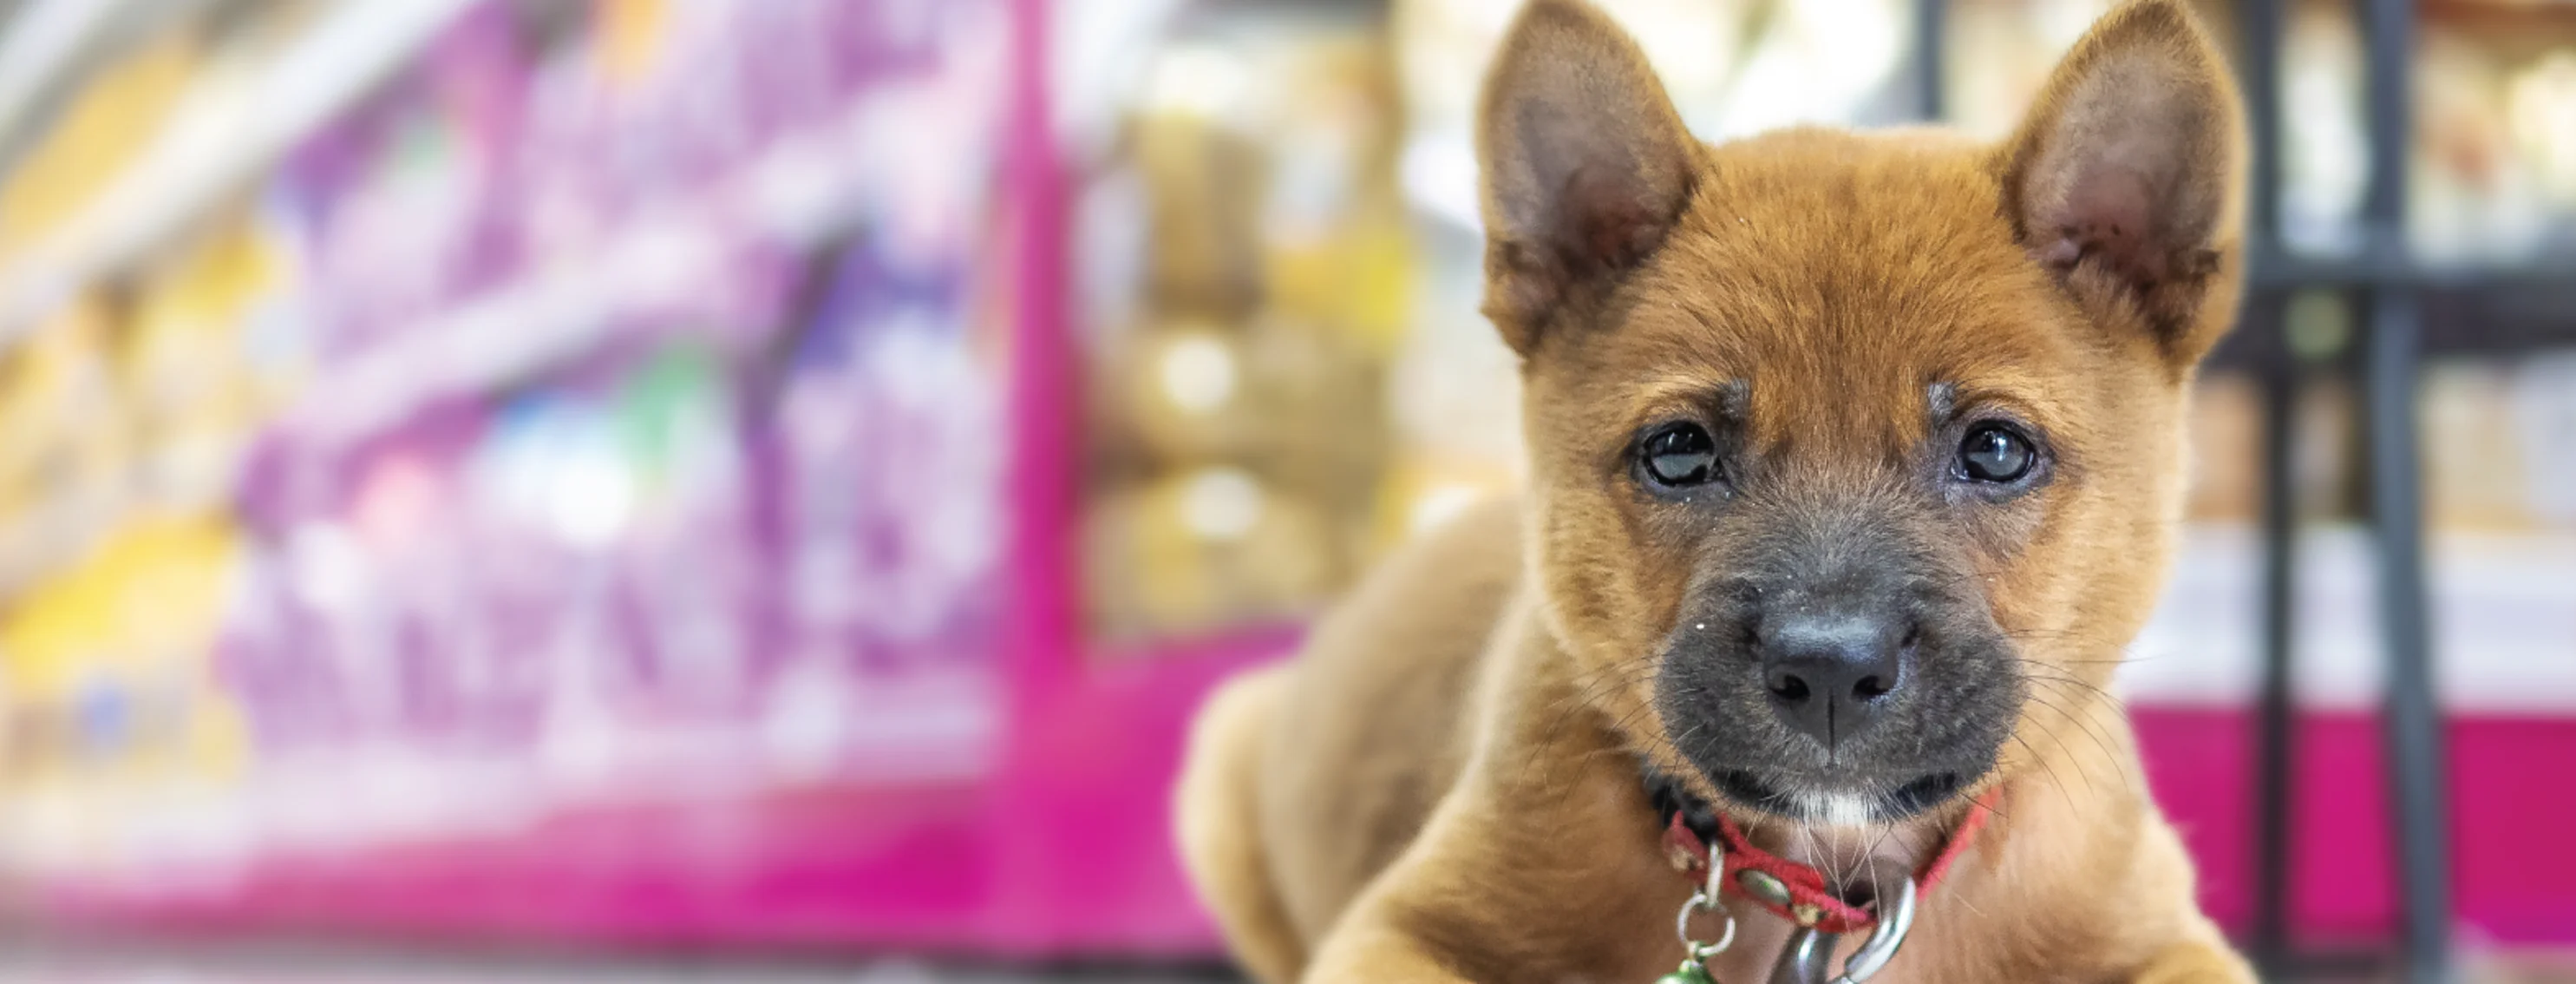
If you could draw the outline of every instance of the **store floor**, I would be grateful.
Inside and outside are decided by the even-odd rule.
[[[909,962],[810,959],[793,962],[694,959],[647,961],[581,957],[473,956],[196,947],[26,947],[22,943],[0,950],[0,984],[1238,984],[1239,979],[1218,968],[1101,967],[1037,969]]]
[[[1037,975],[983,972],[932,972],[919,969],[846,971],[730,969],[667,970],[635,967],[559,968],[548,969],[379,967],[375,968],[255,968],[210,969],[172,964],[137,963],[112,967],[37,967],[0,969],[0,982],[7,984],[1075,984],[1204,984],[1224,978],[1158,976],[1145,972],[1105,975],[1094,973]]]
[[[619,965],[581,967],[429,966],[397,964],[370,966],[330,966],[208,967],[176,962],[121,961],[110,964],[0,966],[0,984],[1218,984],[1232,979],[1209,976],[1176,976],[1144,971],[1047,973],[931,970],[917,967],[831,971],[807,968],[790,970],[738,967],[677,969]]]
[[[18,940],[0,949],[0,984],[814,984],[1239,984],[1240,979],[1215,968],[1081,967],[1041,970],[924,963],[808,960],[790,965],[733,960],[615,961],[581,957],[457,957],[448,955],[226,947],[58,947]],[[2533,955],[2483,955],[2458,979],[2464,984],[2576,984],[2576,952]],[[2319,982],[2371,981],[2374,977],[2313,977]]]
[[[1199,976],[1176,977],[1148,972],[1005,973],[970,971],[934,971],[916,968],[833,971],[808,970],[713,969],[680,970],[626,967],[515,969],[489,966],[436,968],[394,965],[378,967],[212,969],[187,965],[138,962],[111,966],[45,966],[0,968],[0,984],[1214,984],[1231,978]],[[2569,984],[2576,981],[2576,970],[2560,969],[2539,971],[2496,969],[2462,978],[2463,984]],[[2325,984],[2374,978],[2315,978]]]

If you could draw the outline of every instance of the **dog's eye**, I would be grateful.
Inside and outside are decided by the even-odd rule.
[[[1692,423],[1672,423],[1650,432],[1639,447],[1641,469],[1651,484],[1670,489],[1684,489],[1705,484],[1718,476],[1718,462],[1715,441],[1703,427]]]
[[[1972,428],[1963,440],[1958,452],[1958,472],[1968,480],[1987,483],[2004,484],[2018,481],[2030,472],[2036,460],[2035,450],[2029,440],[2008,426],[1989,423]]]

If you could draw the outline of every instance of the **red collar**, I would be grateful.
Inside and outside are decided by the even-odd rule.
[[[1847,933],[1873,926],[1877,918],[1875,909],[1850,906],[1829,889],[1827,878],[1813,867],[1777,856],[1755,846],[1736,823],[1721,813],[1716,815],[1716,830],[1723,847],[1721,882],[1730,894],[1750,900],[1793,924],[1813,927],[1827,933]],[[1994,792],[1975,800],[1943,846],[1915,876],[1918,893],[1928,895],[1986,822]],[[1687,873],[1704,871],[1710,853],[1699,835],[1692,830],[1683,813],[1676,811],[1663,839],[1677,866]],[[1694,875],[1694,882],[1704,880],[1704,875]]]

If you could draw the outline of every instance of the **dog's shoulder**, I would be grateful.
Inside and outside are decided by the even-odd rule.
[[[1413,838],[1424,819],[1457,780],[1471,741],[1471,695],[1487,642],[1521,585],[1523,564],[1518,502],[1499,499],[1471,506],[1400,547],[1316,625],[1281,681],[1280,705],[1296,711],[1273,717],[1261,757],[1265,818],[1283,898],[1300,923],[1320,928]]]

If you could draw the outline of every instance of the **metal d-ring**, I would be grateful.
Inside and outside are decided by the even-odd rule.
[[[1737,931],[1736,920],[1715,897],[1704,891],[1696,891],[1677,912],[1676,933],[1691,960],[1704,960],[1723,952],[1731,946]],[[1711,911],[1722,917],[1724,921],[1720,938],[1713,943],[1701,944],[1690,935],[1691,916],[1697,911]]]
[[[1918,889],[1915,880],[1909,876],[1905,880],[1891,907],[1885,908],[1879,915],[1876,928],[1862,946],[1845,961],[1842,974],[1831,984],[1862,984],[1878,973],[1897,952],[1905,940],[1915,916]]]
[[[1795,931],[1774,967],[1769,984],[1863,984],[1880,971],[1901,947],[1915,915],[1916,883],[1909,877],[1891,905],[1884,908],[1870,937],[1845,961],[1842,974],[1828,979],[1827,970],[1837,936],[1809,925]]]
[[[1690,960],[1702,962],[1728,949],[1734,940],[1737,929],[1736,920],[1724,907],[1722,900],[1723,853],[1712,845],[1707,858],[1708,875],[1703,886],[1684,903],[1676,916],[1676,932]],[[1714,912],[1725,920],[1720,938],[1715,943],[1703,944],[1695,941],[1690,934],[1691,916],[1698,911]]]

